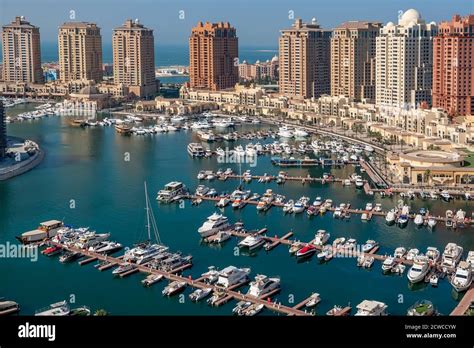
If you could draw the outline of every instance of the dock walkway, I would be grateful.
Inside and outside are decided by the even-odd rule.
[[[273,302],[268,299],[262,299],[242,294],[232,289],[226,289],[225,291],[228,296],[237,300],[243,300],[257,304],[262,304],[267,308],[271,310],[282,314],[289,315],[306,316],[310,314],[300,310]],[[143,273],[161,275],[170,281],[179,281],[184,282],[190,287],[202,289],[211,287],[216,291],[216,286],[207,284],[198,280],[194,280],[190,277],[186,277],[175,274],[178,270],[174,270],[167,272],[152,268],[146,265],[134,265],[134,273],[139,271]],[[97,260],[109,262],[112,266],[121,264],[124,261],[120,258],[108,256],[98,253],[78,248],[64,245],[50,241],[49,244],[57,246],[68,251],[80,253],[89,258],[96,258]]]

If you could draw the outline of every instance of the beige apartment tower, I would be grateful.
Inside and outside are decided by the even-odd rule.
[[[301,19],[297,19],[291,28],[282,30],[279,40],[279,89],[280,93],[291,96],[298,96],[306,98],[317,97],[330,93],[330,40],[331,32],[320,28],[315,19],[310,23],[303,23]]]
[[[211,23],[207,22],[204,24],[200,21],[197,26],[193,28],[189,40],[190,62],[190,84],[191,88],[196,89],[219,90],[233,88],[239,79],[238,70],[238,39],[236,35],[236,29],[231,26],[228,22]]]
[[[127,19],[123,25],[114,29],[113,34],[113,66],[114,80],[115,84],[122,84],[128,87],[130,92],[139,97],[149,97],[154,96],[157,90],[154,67],[154,39],[153,30],[147,28],[137,20]]]
[[[354,21],[350,21],[342,24],[334,29],[331,41],[331,95],[336,96],[346,96],[358,101],[364,100],[375,101],[375,94],[376,42],[376,38],[381,27],[381,23]]]
[[[10,24],[3,26],[2,31],[2,51],[3,61],[2,70],[3,79],[10,82],[19,81],[30,83],[40,83],[44,82],[43,74],[41,66],[40,39],[40,35],[39,28],[31,24],[22,17],[19,16]]]
[[[58,38],[59,55],[60,75],[60,81],[65,82],[80,80],[93,80],[99,83],[102,79],[102,45],[100,29],[96,24],[85,22],[68,22],[60,26]]]

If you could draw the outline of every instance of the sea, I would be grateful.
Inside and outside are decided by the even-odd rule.
[[[193,267],[183,273],[196,279],[212,265],[221,269],[229,265],[252,268],[251,276],[262,274],[281,277],[282,291],[274,300],[292,306],[315,292],[319,293],[322,300],[316,307],[316,315],[323,315],[335,305],[354,307],[365,299],[385,302],[391,315],[405,315],[408,308],[422,299],[431,300],[440,313],[449,314],[462,296],[456,293],[446,279],[441,279],[436,289],[425,282],[411,286],[406,276],[408,267],[403,275],[383,275],[380,262],[376,261],[371,269],[357,268],[355,258],[336,258],[326,263],[320,263],[314,258],[299,262],[288,253],[288,248],[280,245],[268,253],[262,249],[249,254],[237,248],[238,239],[233,238],[221,246],[209,246],[202,242],[197,230],[209,215],[219,210],[209,201],[193,207],[191,203],[164,205],[155,200],[157,191],[170,181],[180,181],[193,191],[200,182],[221,191],[232,192],[240,184],[237,180],[199,182],[196,177],[199,171],[230,167],[236,172],[249,169],[255,174],[277,174],[280,169],[272,165],[269,156],[259,156],[256,167],[246,164],[218,163],[218,158],[192,159],[186,151],[187,143],[200,141],[195,133],[188,131],[142,136],[121,136],[112,127],[78,128],[69,126],[67,118],[51,117],[45,119],[8,124],[8,134],[36,141],[45,152],[45,159],[39,166],[27,173],[0,183],[0,244],[15,243],[15,236],[36,228],[40,222],[56,218],[76,227],[85,226],[100,233],[111,232],[111,238],[129,247],[146,237],[144,181],[146,181],[161,240],[174,251],[193,256]],[[205,302],[194,304],[187,298],[192,289],[186,289],[182,296],[163,297],[161,292],[167,280],[146,289],[140,284],[145,275],[135,274],[123,279],[113,277],[110,270],[101,272],[91,264],[80,266],[75,262],[62,265],[57,258],[40,255],[36,261],[26,258],[8,258],[0,260],[0,296],[16,301],[21,305],[20,315],[31,315],[39,308],[63,300],[73,302],[72,306],[86,305],[93,310],[104,309],[111,315],[231,315],[234,300],[218,308],[208,306]],[[464,246],[464,255],[474,248],[474,235],[471,228],[449,230],[439,223],[434,231],[416,227],[411,221],[405,229],[386,225],[384,218],[376,218],[364,223],[356,213],[348,220],[334,219],[331,213],[310,218],[306,214],[284,215],[282,210],[274,207],[265,213],[258,213],[253,205],[240,210],[227,207],[221,211],[232,222],[242,221],[247,229],[269,228],[267,234],[281,236],[292,230],[295,239],[311,241],[318,229],[328,230],[331,243],[336,237],[356,238],[360,244],[371,238],[381,244],[378,254],[392,254],[396,247],[417,248],[424,253],[429,245],[436,247],[442,252],[448,241]],[[387,198],[366,195],[363,190],[332,184],[288,182],[282,185],[259,183],[255,181],[244,185],[246,189],[263,194],[267,188],[294,200],[302,196],[330,198],[336,203],[350,203],[355,208],[364,208],[367,202],[380,203],[386,211],[398,204],[399,197]],[[443,215],[447,209],[463,209],[471,216],[473,204],[462,200],[451,202],[414,200],[407,202],[414,211],[424,207],[438,215]],[[291,168],[288,173],[295,176],[322,176],[325,171],[344,179],[360,169],[350,165],[341,168]],[[267,129],[268,124],[237,126],[239,132]],[[33,109],[32,103],[6,110],[8,115]],[[245,145],[249,140],[241,140],[229,146]],[[227,144],[203,144],[212,149]],[[265,309],[260,315],[278,315]]]

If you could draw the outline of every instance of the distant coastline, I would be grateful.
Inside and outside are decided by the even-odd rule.
[[[155,42],[155,67],[182,66],[189,66],[189,50],[187,45],[161,45]],[[278,49],[273,47],[239,46],[239,60],[241,61],[245,60],[250,63],[254,63],[258,60],[262,61],[269,60],[274,56],[278,54]],[[57,42],[49,42],[41,41],[41,59],[42,63],[58,62],[58,53]],[[103,42],[102,46],[103,54],[103,63],[112,63],[112,44],[109,42]],[[0,61],[1,59],[2,53],[0,49]]]

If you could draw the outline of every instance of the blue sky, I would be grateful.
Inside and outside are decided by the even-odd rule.
[[[464,15],[474,12],[474,0],[468,0],[285,0],[236,0],[230,1],[201,0],[0,0],[0,24],[11,22],[15,15],[23,15],[35,25],[40,26],[42,42],[56,42],[57,28],[62,22],[69,21],[70,11],[75,11],[76,20],[96,22],[102,29],[103,43],[111,42],[112,29],[122,23],[127,18],[138,18],[147,26],[155,30],[155,42],[161,44],[186,45],[191,27],[199,21],[230,21],[237,29],[240,46],[276,47],[279,30],[290,25],[289,11],[293,11],[294,15],[308,21],[314,16],[324,28],[332,28],[345,20],[374,20],[382,22],[396,21],[399,12],[411,8],[417,9],[427,21],[448,20],[455,12]],[[180,11],[184,11],[184,19],[180,18]]]

